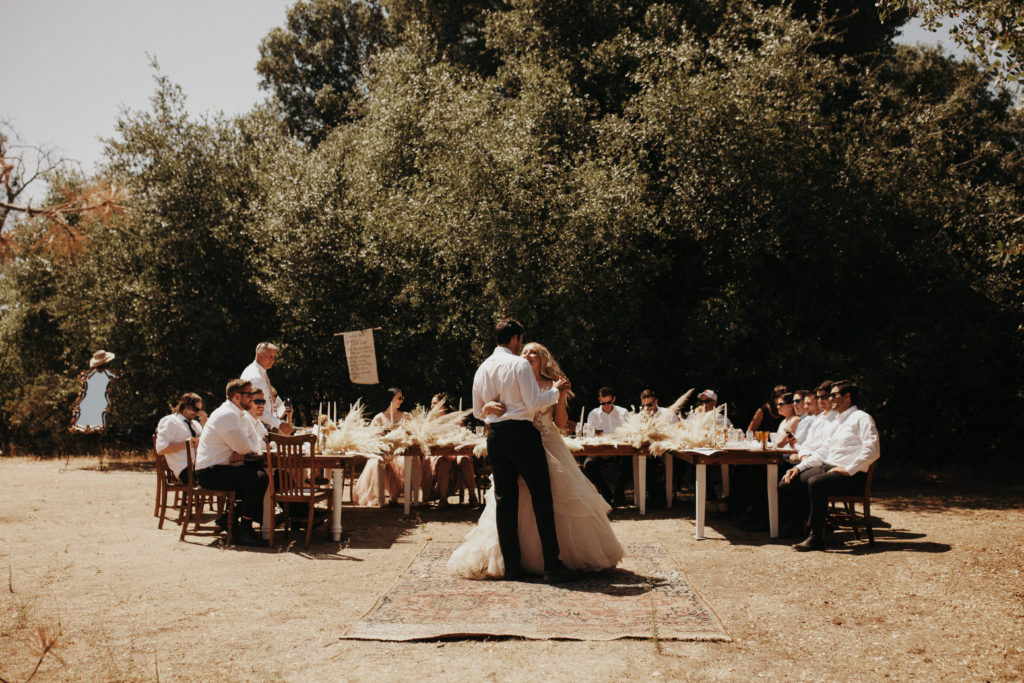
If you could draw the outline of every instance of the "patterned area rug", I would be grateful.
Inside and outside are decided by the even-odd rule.
[[[449,575],[444,566],[458,542],[430,542],[425,546],[395,585],[343,638],[399,641],[471,636],[506,636],[538,639],[609,640],[624,638],[654,638],[669,640],[731,641],[716,614],[701,600],[660,544],[625,544],[626,557],[615,570],[590,574],[580,581],[556,585],[552,584],[462,579]]]

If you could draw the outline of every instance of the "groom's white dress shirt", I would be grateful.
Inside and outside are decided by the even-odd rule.
[[[498,346],[491,355],[481,364],[475,375],[473,385],[473,415],[488,424],[504,421],[517,420],[532,421],[536,412],[558,402],[559,392],[554,387],[541,392],[528,361],[512,352],[506,347]],[[483,407],[489,401],[500,401],[505,407],[505,413],[500,416],[491,415],[484,416]]]
[[[273,389],[266,371],[258,362],[254,361],[244,369],[241,375],[241,379],[250,382],[253,390],[261,389],[267,402],[267,408],[260,420],[270,429],[277,429],[283,421],[277,415],[284,406],[282,399],[274,396]]]

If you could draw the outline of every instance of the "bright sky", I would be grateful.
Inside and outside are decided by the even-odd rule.
[[[102,154],[101,137],[113,137],[116,119],[123,109],[147,110],[155,85],[148,55],[156,57],[162,73],[184,88],[190,112],[222,111],[230,115],[248,111],[267,94],[258,89],[257,63],[259,41],[274,27],[284,25],[290,0],[0,0],[0,121],[12,124],[25,144],[55,147],[90,171]]]
[[[259,41],[273,28],[284,24],[290,0],[0,0],[0,121],[11,124],[25,144],[52,147],[91,171],[102,154],[101,138],[114,136],[114,124],[122,109],[147,110],[155,85],[147,54],[157,57],[162,73],[184,88],[189,110],[195,115],[212,111],[234,114],[246,112],[264,98],[255,72]],[[934,44],[940,41],[939,35],[911,28],[901,42]]]

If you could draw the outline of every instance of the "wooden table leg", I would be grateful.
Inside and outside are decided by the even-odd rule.
[[[730,484],[729,465],[725,464],[720,465],[721,470],[722,492],[722,499],[728,498],[730,491]]]
[[[670,452],[667,452],[662,455],[665,464],[666,486],[666,507],[671,509],[674,496],[673,475],[674,460],[675,458],[674,454]]]
[[[333,541],[341,541],[342,527],[342,506],[344,485],[345,467],[332,468],[332,478],[333,482],[332,497],[332,510],[331,529]]]
[[[766,466],[767,493],[769,513],[769,521],[770,537],[777,538],[779,534],[779,516],[778,493],[778,465],[773,463]]]
[[[404,458],[404,514],[409,516],[411,509],[411,499],[413,472],[413,456],[407,454],[403,456]]]
[[[706,490],[707,484],[706,465],[699,462],[696,466],[696,508],[695,512],[696,524],[696,539],[700,540],[705,538],[704,532],[706,505]]]
[[[271,527],[276,523],[275,516],[275,508],[273,500],[273,495],[272,486],[268,485],[263,500],[263,515],[261,525],[261,534],[264,539],[269,540]]]
[[[641,515],[646,515],[646,478],[647,456],[635,456],[639,459],[637,470],[639,481],[638,486],[635,482],[635,489],[639,488],[639,511]]]

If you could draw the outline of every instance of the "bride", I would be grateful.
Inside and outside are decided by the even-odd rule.
[[[533,423],[541,434],[549,470],[556,528],[561,560],[571,570],[596,571],[616,566],[623,556],[623,548],[615,536],[608,519],[609,505],[581,471],[558,430],[567,423],[566,394],[562,394],[555,406],[546,408],[535,415]],[[448,561],[447,568],[451,573],[468,578],[504,577],[505,568],[499,544],[496,522],[496,505],[493,486],[486,493],[484,510],[476,526]],[[518,529],[522,555],[521,562],[524,571],[541,574],[544,568],[542,550],[529,492],[524,481],[520,477],[519,514]],[[541,390],[549,389],[563,373],[549,351],[542,345],[532,342],[524,346],[522,355],[530,363]],[[500,403],[490,403],[485,408],[485,413],[504,411]]]

